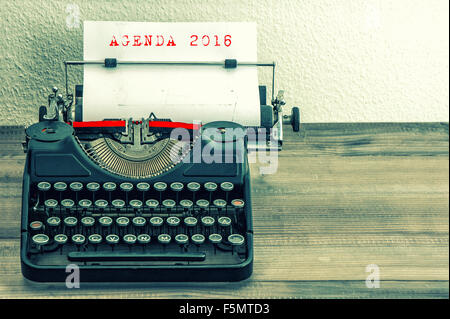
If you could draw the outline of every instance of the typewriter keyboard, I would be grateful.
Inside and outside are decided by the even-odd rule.
[[[245,203],[242,189],[230,182],[217,183],[213,182],[199,183],[195,182],[117,183],[112,182],[98,183],[65,182],[61,181],[52,183],[42,181],[31,186],[28,220],[29,235],[28,254],[35,263],[43,265],[64,264],[71,262],[89,264],[173,264],[235,264],[245,259],[247,251],[246,240],[246,232]]]

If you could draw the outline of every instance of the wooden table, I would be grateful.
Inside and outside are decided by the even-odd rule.
[[[252,186],[254,211],[255,251],[254,272],[250,280],[234,283],[146,283],[138,284],[82,283],[80,289],[67,289],[64,284],[38,284],[27,281],[21,276],[19,250],[19,236],[21,189],[24,158],[20,143],[24,139],[22,127],[0,127],[0,298],[54,297],[139,298],[376,298],[449,298],[449,292],[449,130],[448,123],[396,124],[374,124],[304,124],[297,134],[286,126],[284,149],[279,155],[277,174],[260,175],[259,168],[268,164],[252,164]],[[375,264],[379,267],[380,288],[367,288],[365,282],[367,276],[366,265]]]

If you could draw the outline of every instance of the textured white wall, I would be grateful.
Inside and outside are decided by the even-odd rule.
[[[68,28],[66,19],[71,16],[66,10],[69,4],[79,5],[81,21],[88,20],[155,21],[256,21],[258,25],[258,51],[259,61],[277,61],[277,87],[285,89],[288,106],[300,105],[303,122],[429,121],[448,121],[449,64],[449,5],[448,0],[273,0],[240,1],[236,0],[174,0],[144,1],[140,0],[98,1],[71,0],[65,1],[31,0],[14,1],[0,0],[0,124],[30,124],[37,119],[38,106],[46,103],[46,97],[51,86],[64,87],[62,60],[68,59],[82,59],[82,22],[79,28]],[[270,74],[268,70],[260,74],[261,83],[270,83]],[[71,79],[81,83],[82,73],[78,70]]]

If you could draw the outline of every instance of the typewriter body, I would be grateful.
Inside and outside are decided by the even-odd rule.
[[[21,259],[23,275],[30,280],[46,282],[64,282],[67,276],[66,266],[74,263],[80,268],[80,278],[82,282],[119,281],[238,281],[249,277],[252,273],[253,253],[253,234],[250,177],[247,153],[251,147],[247,134],[248,128],[232,122],[188,123],[173,122],[150,112],[149,117],[140,120],[118,119],[89,122],[82,122],[82,86],[77,85],[74,96],[67,94],[64,98],[55,87],[48,99],[48,105],[39,108],[39,122],[26,128],[26,141],[23,146],[27,154],[23,180],[21,236]],[[272,106],[265,105],[265,87],[261,87],[261,114],[265,113],[266,128],[282,128],[282,95],[272,99]],[[219,160],[209,161],[198,155],[206,148],[220,151]],[[285,119],[298,130],[298,109]],[[276,137],[276,146],[264,145],[281,149],[283,132],[273,130]],[[182,129],[187,133],[183,139],[173,138],[174,129]],[[105,59],[105,67],[111,66],[111,59]]]

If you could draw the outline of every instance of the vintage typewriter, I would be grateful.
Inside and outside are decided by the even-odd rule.
[[[31,280],[44,282],[63,281],[67,278],[66,266],[70,264],[78,265],[82,282],[117,281],[232,281],[243,280],[251,275],[253,258],[252,214],[249,166],[246,152],[257,147],[282,149],[282,92],[274,99],[272,86],[272,105],[266,106],[266,87],[260,87],[261,109],[261,127],[254,128],[253,133],[265,127],[273,143],[262,145],[250,143],[247,134],[231,135],[226,132],[241,130],[245,132],[250,129],[232,122],[188,123],[173,122],[149,111],[149,117],[139,120],[117,119],[89,122],[82,121],[83,99],[83,86],[75,86],[75,95],[68,94],[67,65],[82,65],[83,62],[66,62],[66,96],[60,95],[55,87],[48,98],[48,105],[39,108],[39,122],[26,128],[25,150],[27,154],[23,180],[23,189],[21,235],[21,259],[23,276]],[[217,148],[225,145],[229,151],[222,152],[221,163],[207,163],[195,159],[196,148]],[[290,116],[285,116],[284,121],[292,124],[295,131],[299,128],[299,111],[295,107]],[[188,139],[180,140],[172,137],[173,130],[181,128],[188,132]],[[104,67],[120,67],[120,62],[115,59],[104,59]],[[227,67],[240,67],[236,60],[229,60],[215,64]]]

